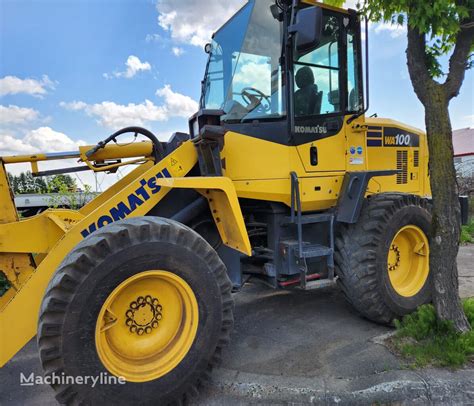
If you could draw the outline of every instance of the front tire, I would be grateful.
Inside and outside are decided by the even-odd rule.
[[[167,219],[144,217],[121,221],[105,227],[85,239],[69,253],[52,278],[42,304],[37,336],[42,366],[46,375],[65,375],[71,377],[121,376],[127,380],[125,384],[92,386],[73,383],[52,385],[57,394],[56,399],[63,404],[181,404],[197,394],[199,388],[209,377],[211,370],[219,361],[222,348],[228,341],[233,324],[231,286],[224,265],[216,253],[202,237],[184,225]]]
[[[429,240],[431,217],[427,200],[411,195],[386,193],[372,196],[366,199],[358,223],[342,227],[336,242],[335,262],[338,282],[347,301],[363,316],[378,323],[389,324],[394,320],[412,312],[421,305],[431,301],[431,280],[429,272]]]

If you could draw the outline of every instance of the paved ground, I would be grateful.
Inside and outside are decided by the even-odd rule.
[[[433,370],[409,371],[382,345],[380,336],[392,330],[359,318],[344,301],[337,289],[312,292],[273,292],[256,283],[247,285],[241,294],[236,295],[235,330],[230,347],[225,352],[222,367],[213,374],[214,383],[196,402],[202,405],[236,405],[253,403],[276,404],[394,404],[474,404],[474,369],[465,369],[457,372]],[[20,372],[41,374],[36,352],[36,345],[33,340],[9,363],[0,372],[0,405],[54,405],[52,390],[46,386],[23,387],[19,385]],[[465,297],[474,295],[474,246],[461,247],[459,259],[461,294]]]

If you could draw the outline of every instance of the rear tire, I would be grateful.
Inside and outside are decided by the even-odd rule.
[[[70,252],[56,272],[49,285],[41,307],[37,338],[42,366],[46,375],[87,376],[99,377],[103,374],[119,376],[114,371],[119,368],[132,377],[125,384],[99,385],[93,388],[89,385],[69,384],[52,385],[60,404],[184,404],[196,394],[220,359],[221,350],[228,343],[233,324],[233,301],[231,295],[231,285],[224,265],[216,253],[205,240],[192,230],[182,224],[162,218],[142,217],[117,222],[101,229],[85,239]],[[162,360],[176,348],[176,360],[171,359],[168,370],[160,370]],[[133,309],[143,308],[143,313],[123,311],[123,305],[129,306]],[[142,363],[144,350],[148,357]],[[126,340],[127,345],[120,345],[121,340]],[[136,376],[134,367],[142,374]],[[190,331],[189,336],[183,336],[185,331]],[[140,351],[134,359],[135,350]],[[149,313],[152,318],[146,321]]]
[[[395,319],[412,312],[421,305],[431,301],[431,278],[429,272],[429,246],[428,237],[430,233],[431,216],[427,200],[411,195],[386,193],[372,196],[366,199],[357,224],[342,226],[336,242],[335,262],[339,285],[348,302],[363,316],[378,323],[389,324]]]

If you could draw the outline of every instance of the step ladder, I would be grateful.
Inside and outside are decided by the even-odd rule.
[[[283,224],[295,224],[297,227],[297,240],[285,240],[281,242],[286,251],[290,255],[294,255],[297,263],[300,268],[300,288],[307,290],[312,289],[317,289],[334,285],[334,280],[335,276],[334,269],[334,227],[335,215],[331,212],[311,214],[303,215],[302,210],[298,176],[295,172],[291,172],[291,216],[284,218]],[[304,240],[303,235],[303,225],[312,224],[317,223],[328,223],[329,227],[328,246],[312,243]],[[328,270],[328,274],[326,279],[312,280],[308,282],[308,269],[306,260],[315,258],[326,258]]]

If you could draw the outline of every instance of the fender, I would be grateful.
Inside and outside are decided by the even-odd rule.
[[[337,215],[336,220],[343,223],[352,224],[357,223],[367,191],[369,181],[374,177],[379,177],[396,175],[399,172],[396,170],[381,170],[377,171],[368,171],[346,172],[337,205]]]
[[[197,177],[161,178],[156,180],[156,185],[160,186],[165,189],[181,188],[194,189],[204,196],[208,201],[213,217],[222,240],[225,245],[249,256],[252,256],[251,246],[235,188],[231,179],[223,176],[215,176],[211,177]]]

